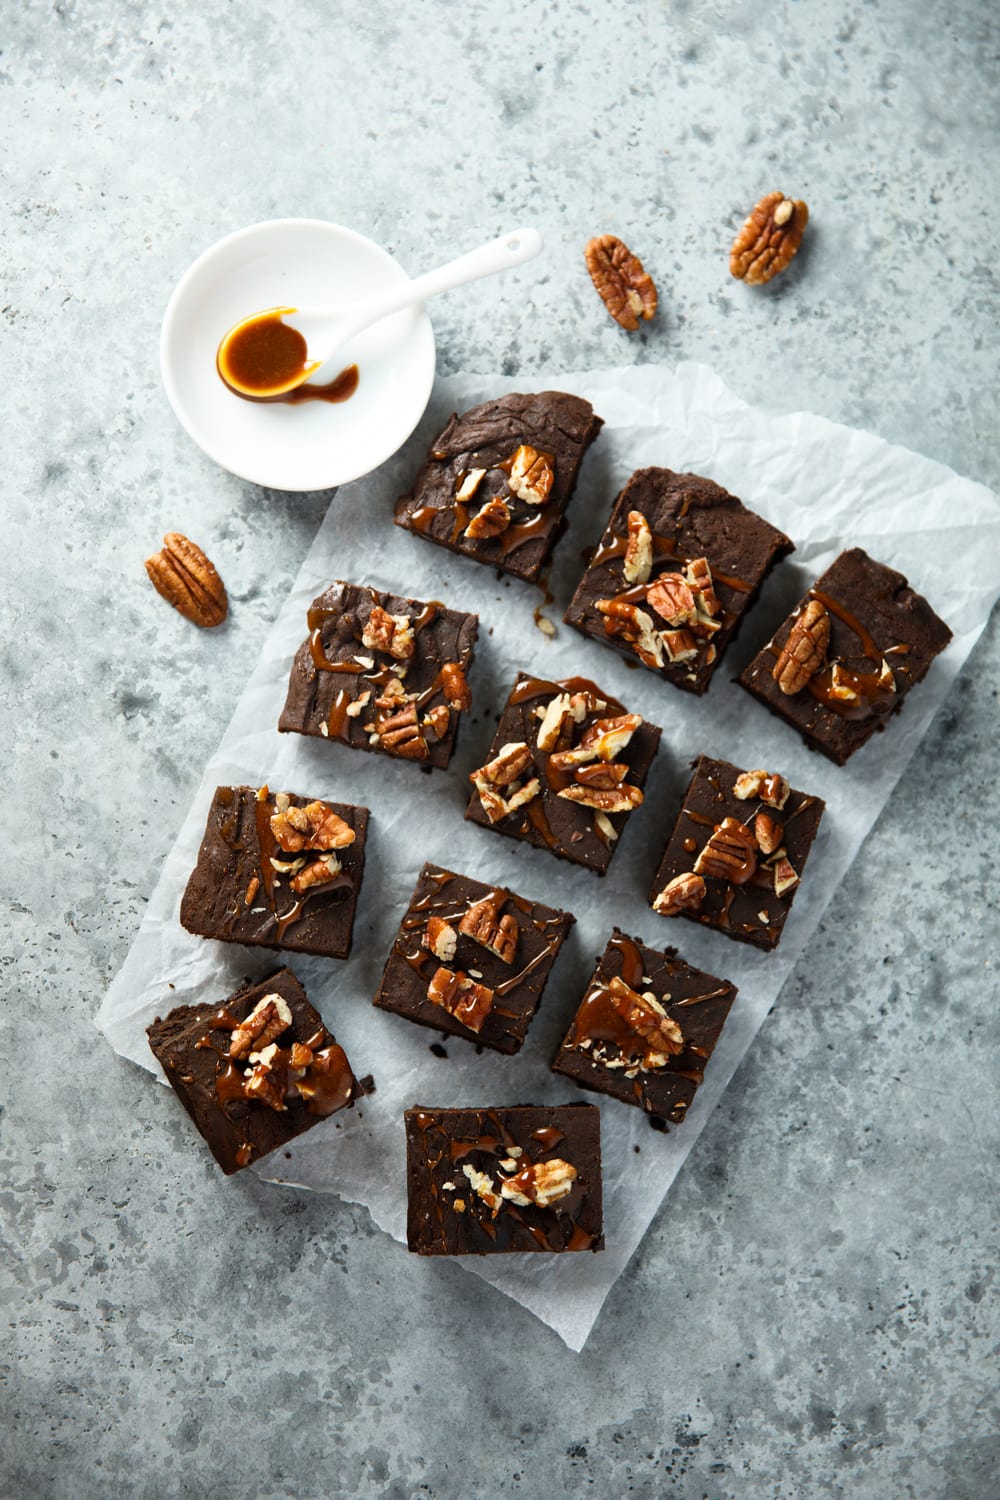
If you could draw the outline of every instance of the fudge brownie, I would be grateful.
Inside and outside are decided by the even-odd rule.
[[[549,391],[536,394],[511,394],[453,416],[433,445],[411,491],[396,503],[396,524],[440,545],[524,579],[536,581],[565,525],[564,513],[574,490],[581,459],[603,424],[586,400],[564,393]]]
[[[422,870],[382,976],[374,1005],[416,1022],[508,1054],[519,1052],[561,945],[575,919],[571,914],[525,899],[501,887],[490,886],[427,862]]]
[[[652,908],[663,916],[683,916],[724,932],[729,937],[771,950],[778,944],[825,807],[822,799],[790,788],[783,776],[763,770],[742,771],[730,763],[701,756],[694,763],[694,772],[655,878],[651,896]]]
[[[336,803],[329,803],[287,793],[271,794],[268,787],[218,787],[213,798],[197,862],[181,901],[180,922],[189,931],[207,938],[345,959],[350,953],[356,904],[363,873],[368,808]]]
[[[681,1122],[703,1078],[705,1065],[715,1047],[738,990],[731,983],[690,967],[674,950],[656,951],[615,929],[573,1021],[552,1063],[553,1071],[574,1079],[582,1087],[606,1094],[663,1119]]]
[[[146,1028],[150,1045],[170,1083],[227,1176],[268,1154],[335,1112],[352,1104],[364,1091],[355,1078],[346,1057],[290,970],[282,969],[259,982],[245,982],[221,1007],[205,1004],[180,1006]]]
[[[555,1107],[521,1106],[485,1109],[437,1109],[416,1107],[406,1111],[408,1213],[407,1248],[421,1255],[446,1255],[603,1250],[600,1115],[596,1106],[574,1104]]]
[[[629,813],[643,802],[642,789],[662,732],[583,677],[553,682],[520,673],[498,723],[488,762],[470,775],[474,788],[465,816],[471,821],[548,850],[560,857],[605,875]]]
[[[356,749],[371,750],[444,769],[454,749],[461,714],[472,706],[467,680],[478,628],[478,616],[451,611],[438,602],[424,603],[349,583],[335,582],[313,601],[307,616],[309,635],[296,652],[278,730],[336,739]]]
[[[808,744],[841,766],[900,708],[908,691],[925,676],[933,660],[948,644],[953,634],[922,596],[912,590],[903,574],[875,561],[856,547],[841,554],[818,580],[769,642],[742,673],[739,683],[776,715],[790,722]]]
[[[660,468],[645,468],[634,473],[615,502],[607,528],[585,571],[564,619],[586,636],[614,647],[686,691],[704,694],[724,652],[774,564],[794,549],[790,539],[709,479]]]

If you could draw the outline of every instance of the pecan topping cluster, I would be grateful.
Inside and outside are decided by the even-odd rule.
[[[512,501],[519,500],[530,506],[541,507],[549,501],[555,478],[555,460],[552,454],[522,443],[505,459],[490,467],[504,475],[503,485],[505,489],[489,497],[465,524],[464,535],[472,540],[494,539],[508,530],[513,518]],[[476,497],[483,480],[491,470],[485,467],[473,467],[459,474],[455,494],[455,505],[468,506]]]
[[[301,895],[311,888],[331,881],[339,875],[342,867],[336,851],[348,847],[356,841],[355,831],[330,807],[322,801],[314,801],[303,807],[293,806],[287,793],[278,793],[275,799],[275,811],[269,819],[270,830],[280,851],[296,857],[289,860],[279,860],[271,855],[270,863],[275,873],[275,884],[283,876],[288,876],[292,891]],[[267,800],[267,787],[257,794],[261,800]]]
[[[405,760],[428,761],[431,744],[446,738],[451,724],[451,713],[467,711],[473,702],[463,668],[459,662],[444,662],[431,687],[421,692],[408,692],[404,681],[416,655],[416,630],[410,617],[404,614],[393,615],[374,603],[360,635],[363,646],[390,659],[380,665],[373,658],[355,657],[360,667],[368,672],[370,683],[344,710],[348,718],[358,718],[367,708],[371,717],[363,726],[372,746]],[[429,706],[438,695],[445,701]]]
[[[649,320],[656,314],[658,299],[655,284],[639,260],[617,236],[607,234],[590,239],[585,248],[585,260],[594,286],[611,316],[627,331],[637,331],[640,319]]]
[[[680,1027],[667,1013],[651,991],[637,992],[617,976],[609,980],[608,989],[613,1007],[629,1029],[647,1045],[640,1066],[645,1069],[663,1068],[670,1056],[680,1055],[684,1047],[684,1038]]]
[[[803,201],[787,199],[782,192],[773,192],[764,196],[757,204],[745,221],[732,246],[729,265],[731,274],[751,285],[762,285],[784,270],[798,251],[808,220],[808,207]]]
[[[291,1010],[282,995],[273,993],[264,996],[231,1033],[228,1056],[231,1063],[247,1064],[242,1070],[244,1097],[280,1113],[286,1111],[288,1103],[300,1100],[314,1113],[313,1103],[323,1077],[340,1063],[339,1050],[322,1027],[304,1043],[294,1041],[286,1048],[278,1044],[293,1022]]]
[[[228,610],[228,601],[225,587],[215,567],[199,546],[178,531],[165,534],[163,549],[145,560],[145,567],[149,578],[156,590],[183,616],[200,627],[215,627],[225,620]]]
[[[650,582],[653,563],[653,537],[644,514],[632,510],[627,517],[628,534],[623,563],[624,580],[630,586],[619,596],[595,599],[595,609],[603,615],[606,635],[622,639],[647,667],[659,670],[668,665],[699,662],[707,666],[715,659],[716,649],[711,638],[721,629],[723,609],[714,588],[710,565],[704,556],[687,562],[681,572],[663,572]]]
[[[829,660],[831,625],[829,612],[820,599],[811,598],[794,618],[788,637],[772,668],[772,675],[780,691],[787,696],[794,696],[813,683],[814,694],[833,708],[857,702],[863,693],[892,694],[896,691],[895,678],[888,661],[883,656],[878,671],[861,677],[848,669],[839,660]],[[821,676],[822,683],[814,682]]]
[[[504,911],[508,898],[506,891],[495,889],[479,900],[471,902],[455,926],[455,916],[449,912],[448,919],[434,913],[428,918],[423,937],[423,945],[441,962],[428,985],[427,998],[475,1032],[479,1032],[494,1003],[495,991],[479,981],[481,977],[473,967],[468,972],[454,967],[460,939],[464,937],[491,952],[506,965],[513,965],[519,941],[519,928],[514,914]]]
[[[642,789],[627,781],[629,766],[618,759],[643,721],[637,713],[593,718],[606,710],[607,704],[589,691],[562,692],[534,710],[540,721],[535,745],[544,759],[546,779],[559,798],[592,809],[595,827],[606,840],[619,836],[608,815],[629,812],[643,802]],[[540,776],[526,774],[536,769],[535,756],[526,741],[506,744],[497,756],[470,776],[488,820],[494,824],[541,793]]]
[[[737,887],[750,883],[771,887],[779,898],[797,886],[799,878],[789,860],[783,843],[784,827],[766,808],[782,811],[790,793],[788,782],[779,775],[760,769],[741,773],[731,789],[739,801],[757,800],[758,805],[747,822],[728,816],[715,826],[708,840],[696,857],[692,870],[673,877],[653,899],[653,908],[663,916],[675,916],[685,912],[698,913],[707,894],[706,877]]]
[[[513,1154],[522,1155],[520,1148],[513,1147],[511,1158],[501,1162],[500,1166],[507,1171],[514,1169],[511,1175],[500,1175],[496,1184],[491,1176],[468,1163],[463,1166],[462,1171],[472,1191],[486,1206],[494,1220],[508,1202],[520,1207],[535,1206],[549,1209],[571,1193],[578,1176],[577,1169],[570,1163],[560,1158],[554,1158],[520,1167]],[[454,1200],[453,1206],[457,1212],[464,1212],[464,1200]],[[445,1189],[453,1188],[455,1184],[443,1184]]]

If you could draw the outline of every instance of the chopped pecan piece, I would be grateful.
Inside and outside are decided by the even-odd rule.
[[[612,789],[623,783],[629,768],[625,763],[608,763],[598,762],[579,767],[574,770],[574,780],[582,785],[595,788]]]
[[[673,664],[678,664],[692,659],[698,655],[698,644],[691,632],[684,628],[663,631],[661,638],[669,660]]]
[[[508,742],[492,760],[488,762],[473,775],[480,775],[493,786],[505,786],[514,782],[531,763],[531,750],[525,742]]]
[[[830,638],[830,618],[825,606],[813,598],[795,620],[785,644],[781,649],[771,673],[782,694],[793,696],[805,688],[809,681],[824,665]]]
[[[722,607],[715,593],[711,570],[707,558],[702,557],[690,561],[685,567],[685,578],[694,594],[701,597],[701,606],[708,615],[715,616],[722,612]]]
[[[292,1015],[285,999],[276,993],[264,996],[249,1014],[232,1033],[229,1051],[230,1058],[237,1060],[244,1058],[253,1050],[259,1051],[274,1041],[292,1024]]]
[[[457,488],[455,497],[457,502],[466,503],[473,497],[486,472],[486,468],[473,468],[463,475]]]
[[[586,748],[593,747],[598,759],[607,762],[614,761],[617,755],[626,748],[635,732],[641,727],[642,719],[639,714],[626,714],[610,718],[603,718],[596,721],[584,732],[581,741],[581,746]]]
[[[756,814],[754,821],[754,836],[761,853],[768,856],[774,853],[780,846],[783,835],[783,828],[767,813],[761,811]]]
[[[741,773],[733,787],[733,794],[740,800],[747,800],[756,797],[767,805],[779,810],[783,808],[790,793],[789,783],[782,776],[759,769]]]
[[[391,615],[376,603],[372,608],[362,633],[362,644],[371,649],[382,651],[399,660],[409,660],[415,653],[415,639],[410,618],[405,614]]]
[[[493,1182],[489,1175],[478,1170],[470,1164],[464,1164],[462,1170],[475,1194],[491,1209],[494,1219],[502,1205],[501,1196],[495,1191]],[[455,1207],[461,1201],[456,1198]]]
[[[511,913],[501,914],[506,898],[501,892],[496,892],[470,905],[459,923],[459,931],[491,951],[506,964],[512,964],[516,952],[519,934],[517,921]]]
[[[251,907],[260,885],[260,880],[258,876],[253,876],[248,884],[244,899],[246,907]]]
[[[402,710],[378,721],[377,728],[382,748],[401,758],[417,760],[427,760],[429,753],[427,743],[422,733],[415,703],[409,702]]]
[[[684,1047],[684,1038],[680,1027],[665,1011],[652,994],[639,994],[617,976],[610,979],[608,986],[613,1006],[629,1028],[650,1045],[654,1054],[665,1057],[680,1054]]]
[[[778,860],[774,867],[775,893],[779,898],[797,885],[799,881],[799,877],[788,859],[785,857]]]
[[[682,911],[699,911],[707,890],[704,879],[699,875],[692,872],[685,872],[671,879],[653,900],[653,909],[665,916],[673,916]]]
[[[736,819],[727,816],[716,828],[695,861],[695,873],[730,882],[734,885],[742,885],[752,877],[757,867],[757,852],[754,838],[750,831]]]
[[[496,496],[489,499],[471,519],[465,529],[465,535],[473,540],[496,537],[506,531],[511,522],[511,510],[502,497]]]
[[[245,1074],[244,1092],[247,1097],[267,1106],[276,1112],[284,1112],[286,1108],[285,1099],[287,1087],[288,1055],[272,1043],[255,1054],[254,1064]]]
[[[289,1052],[289,1067],[297,1072],[307,1068],[314,1062],[314,1049],[306,1043],[293,1042]]]
[[[627,331],[637,331],[639,318],[650,321],[656,312],[658,299],[655,285],[640,261],[617,236],[607,234],[590,239],[585,248],[586,264],[595,287],[611,316]]]
[[[445,662],[440,669],[440,684],[444,697],[450,708],[459,711],[468,711],[472,705],[472,698],[470,689],[462,665],[456,662]]]
[[[830,696],[840,701],[855,701],[859,695],[855,683],[854,674],[850,673],[839,663],[833,663],[831,670],[828,691]]]
[[[560,798],[601,811],[606,814],[628,812],[643,803],[644,795],[640,788],[630,783],[623,783],[618,786],[610,788],[601,788],[583,785],[572,785],[556,793]]]
[[[647,519],[644,514],[638,511],[629,511],[627,518],[627,527],[628,537],[623,565],[625,581],[633,585],[646,583],[650,577],[653,558],[652,533]]]
[[[297,894],[302,894],[314,886],[325,884],[335,879],[341,873],[342,865],[334,853],[327,853],[308,864],[290,880],[290,889]]]
[[[573,718],[570,695],[562,692],[550,700],[544,709],[537,736],[537,744],[539,749],[547,753],[554,749],[563,733],[567,721]]]
[[[571,1192],[578,1175],[577,1170],[572,1164],[560,1158],[551,1158],[542,1162],[529,1164],[513,1175],[501,1181],[500,1191],[502,1197],[521,1207],[531,1204],[541,1207],[548,1207],[564,1198]]]
[[[534,799],[540,793],[541,785],[537,777],[532,778],[521,787],[516,783],[511,795],[505,798],[478,773],[474,773],[471,778],[476,788],[482,806],[490,823],[495,823]]]
[[[472,980],[464,973],[441,966],[435,972],[428,987],[427,997],[432,1003],[439,1006],[474,1032],[478,1033],[493,1004],[494,994],[493,990]]]
[[[692,589],[679,573],[663,573],[646,588],[646,599],[651,606],[670,626],[679,627],[695,624],[697,617],[697,610]]]
[[[449,963],[454,959],[457,945],[457,933],[449,923],[437,915],[433,915],[429,918],[423,941],[426,948],[445,964]]]
[[[441,740],[448,732],[450,721],[450,709],[444,704],[435,706],[424,718],[421,725],[433,735],[435,740]]]
[[[605,631],[607,635],[620,637],[633,647],[643,664],[655,669],[662,667],[662,644],[659,636],[654,630],[651,616],[633,604],[621,599],[595,599],[595,607],[605,618]]]
[[[164,549],[146,559],[145,566],[148,576],[159,594],[187,619],[200,627],[215,627],[225,620],[228,610],[228,602],[225,587],[217,571],[202,549],[181,533],[173,532],[164,535]]]
[[[808,207],[803,201],[786,199],[780,191],[764,195],[745,221],[732,246],[729,264],[731,275],[752,285],[764,284],[786,267],[798,251],[808,220]]]
[[[528,445],[521,444],[509,459],[498,467],[508,472],[508,487],[514,495],[529,504],[542,505],[548,501],[554,480],[554,458],[552,454],[539,451]]]

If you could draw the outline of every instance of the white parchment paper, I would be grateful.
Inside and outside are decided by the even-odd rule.
[[[587,396],[607,424],[586,462],[550,582],[557,635],[550,641],[535,624],[540,591],[429,545],[392,525],[392,501],[408,486],[425,447],[451,411],[532,383],[474,376],[441,379],[419,432],[390,465],[337,493],[167,860],[137,938],[102,1005],[96,1022],[118,1053],[158,1072],[144,1035],[148,1022],[180,1003],[220,1002],[244,976],[262,977],[282,962],[278,955],[194,938],[181,931],[176,916],[216,784],[240,782],[366,804],[373,814],[352,959],[345,963],[291,956],[290,962],[360,1074],[374,1072],[378,1090],[357,1108],[325,1122],[254,1168],[268,1180],[332,1193],[367,1206],[377,1224],[399,1241],[405,1237],[403,1109],[414,1104],[484,1106],[585,1099],[601,1103],[607,1249],[601,1255],[468,1257],[459,1262],[546,1321],[572,1349],[581,1349],[610,1289],[632,1254],[982,629],[1000,589],[1000,508],[992,492],[921,456],[810,414],[774,416],[744,403],[706,366],[684,365],[570,374],[548,384]],[[632,470],[651,463],[710,476],[791,535],[799,549],[774,575],[703,700],[694,699],[561,624],[561,617],[582,569],[581,550],[599,539],[614,497]],[[479,612],[480,640],[472,681],[475,705],[448,773],[431,773],[331,743],[275,732],[292,654],[304,637],[308,603],[333,578],[349,579]],[[808,585],[843,547],[856,544],[905,573],[953,628],[955,639],[891,724],[842,769],[824,761],[731,680]],[[606,880],[463,821],[470,770],[484,761],[498,711],[518,668],[551,677],[586,675],[665,730],[642,808],[633,813]],[[447,1037],[444,1060],[430,1053],[435,1034],[370,1005],[419,866],[426,858],[570,910],[577,916],[521,1055],[508,1059]],[[660,919],[647,905],[648,889],[694,756],[700,752],[781,771],[797,787],[824,797],[828,810],[779,950],[764,955],[690,922]],[[676,946],[689,962],[737,983],[740,993],[687,1120],[666,1135],[655,1133],[639,1110],[580,1091],[548,1071],[550,1060],[614,923],[655,946]],[[414,1281],[440,1274],[440,1264],[413,1258]]]

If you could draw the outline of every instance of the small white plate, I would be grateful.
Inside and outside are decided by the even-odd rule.
[[[352,362],[359,366],[359,387],[348,400],[337,405],[319,401],[298,405],[248,403],[231,393],[217,373],[215,359],[220,338],[241,318],[268,307],[351,303],[410,279],[388,253],[363,236],[333,223],[308,219],[282,219],[252,225],[219,241],[196,260],[176,287],[165,312],[160,345],[161,372],[168,398],[183,428],[207,455],[237,476],[262,486],[289,491],[319,490],[343,484],[370,472],[395,453],[417,425],[429,400],[435,372],[435,343],[430,320],[422,308],[405,310],[361,333],[320,377],[328,380]]]

